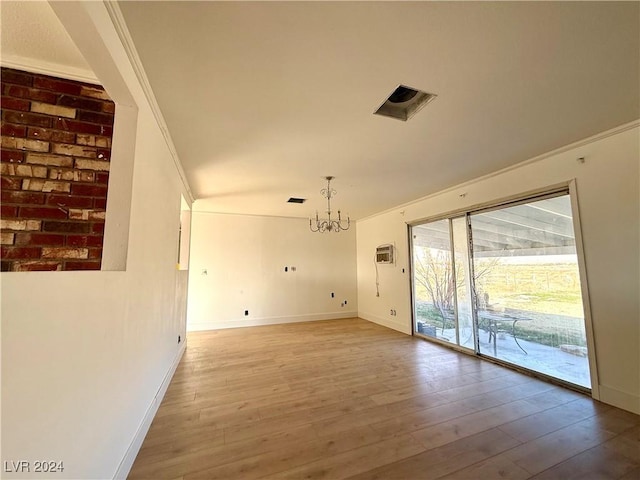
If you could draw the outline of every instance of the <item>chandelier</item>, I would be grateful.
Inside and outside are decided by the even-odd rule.
[[[321,190],[322,195],[327,198],[327,219],[320,219],[316,210],[315,221],[312,217],[309,221],[310,229],[313,232],[339,232],[342,230],[348,230],[350,226],[350,218],[347,216],[346,227],[343,223],[340,210],[339,209],[337,219],[332,219],[331,202],[331,198],[337,194],[336,190],[331,189],[330,184],[331,180],[335,177],[329,176],[326,177],[327,183],[327,188]]]

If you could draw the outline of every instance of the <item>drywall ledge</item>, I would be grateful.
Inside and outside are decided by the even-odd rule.
[[[73,2],[50,2],[51,6],[72,39],[111,98],[116,104],[111,153],[111,158],[102,261],[102,271],[125,271],[127,264],[131,211],[133,174],[138,118],[138,107],[133,95],[119,68],[110,48],[110,40],[106,31],[101,32],[103,36],[96,36],[91,14],[84,8],[80,8]]]

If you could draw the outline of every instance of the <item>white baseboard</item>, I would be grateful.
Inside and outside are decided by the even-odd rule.
[[[380,325],[400,332],[411,336],[412,332],[411,325],[404,324],[397,322],[393,322],[387,319],[368,313],[359,311],[358,313],[358,317],[372,322]]]
[[[600,401],[631,412],[640,415],[640,396],[635,395],[612,388],[601,384],[599,385]]]
[[[314,314],[297,315],[278,317],[248,318],[240,318],[228,321],[199,323],[187,323],[187,331],[192,331],[211,330],[232,328],[258,326],[288,323],[296,323],[312,321],[352,318],[357,317],[358,312],[352,311],[341,311],[328,313]]]
[[[177,353],[173,363],[166,374],[160,387],[146,413],[129,447],[114,476],[114,480],[125,480],[129,473],[159,407],[162,401],[175,372],[186,349],[186,338]]]

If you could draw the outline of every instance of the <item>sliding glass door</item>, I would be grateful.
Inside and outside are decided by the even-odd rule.
[[[412,226],[414,322],[415,334],[456,345],[478,354],[543,374],[585,388],[590,388],[588,354],[572,214],[569,195],[564,193],[467,213],[463,215]]]

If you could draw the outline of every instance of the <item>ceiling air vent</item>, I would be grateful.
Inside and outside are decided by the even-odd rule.
[[[303,203],[307,200],[302,198],[291,197],[287,202],[290,203],[302,204]]]
[[[436,97],[436,95],[415,89],[400,84],[374,113],[375,114],[394,118],[405,121],[412,117],[428,103]]]

